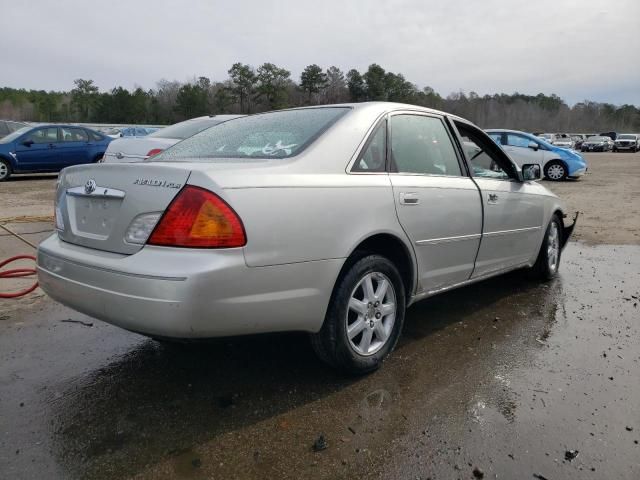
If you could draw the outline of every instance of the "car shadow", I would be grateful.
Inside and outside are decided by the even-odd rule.
[[[41,180],[50,180],[57,177],[59,173],[44,173],[42,174],[18,174],[12,175],[8,181],[13,182]]]
[[[87,478],[132,475],[168,456],[178,455],[196,445],[329,397],[357,383],[396,381],[399,366],[394,365],[393,358],[413,354],[412,363],[429,367],[432,351],[420,347],[440,331],[457,322],[489,323],[498,316],[516,325],[545,308],[539,297],[549,294],[550,289],[532,282],[518,272],[440,295],[417,304],[408,310],[404,333],[393,357],[379,372],[363,377],[344,376],[323,365],[312,352],[306,334],[280,334],[232,338],[192,344],[164,344],[151,340],[142,342],[107,365],[55,387],[62,394],[49,405],[56,422],[54,429],[54,453],[72,475]],[[410,372],[412,382],[429,385],[419,379],[419,372]],[[344,418],[352,414],[344,406]]]

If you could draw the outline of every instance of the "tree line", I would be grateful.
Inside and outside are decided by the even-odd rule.
[[[289,107],[349,102],[378,101],[401,102],[443,110],[468,119],[484,128],[510,128],[528,131],[576,132],[622,131],[640,132],[640,109],[633,105],[616,105],[585,100],[571,107],[558,95],[495,94],[481,96],[474,92],[453,92],[445,97],[430,87],[419,88],[401,74],[387,71],[378,64],[371,64],[364,73],[354,69],[344,72],[334,65],[326,69],[314,64],[305,67],[297,81],[291,77],[291,72],[272,63],[265,63],[257,67],[237,62],[230,67],[226,81],[215,81],[203,76],[184,82],[160,80],[153,89],[116,87],[104,93],[89,79],[76,79],[72,90],[65,92],[0,88],[0,118],[41,122],[85,122],[131,124],[169,124],[201,115],[230,113],[247,114]]]

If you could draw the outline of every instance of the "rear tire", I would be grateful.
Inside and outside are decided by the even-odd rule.
[[[554,214],[546,229],[544,238],[535,264],[532,269],[533,276],[540,281],[547,281],[551,280],[557,276],[560,264],[563,227],[562,221],[558,215]]]
[[[559,161],[555,160],[550,162],[545,165],[544,169],[545,177],[552,181],[561,181],[566,179],[568,174],[567,169],[563,163]]]
[[[8,161],[5,160],[0,158],[0,182],[8,180],[11,176],[12,173],[11,166]]]
[[[335,368],[353,374],[363,374],[378,369],[395,346],[401,333],[404,320],[406,300],[403,281],[397,268],[391,261],[381,255],[373,254],[364,257],[357,261],[339,278],[331,298],[322,329],[317,333],[311,335],[311,344],[318,357],[324,362]]]

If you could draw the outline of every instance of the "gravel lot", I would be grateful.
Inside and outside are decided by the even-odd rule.
[[[560,278],[546,286],[532,283],[519,272],[435,297],[410,308],[400,346],[381,371],[362,378],[342,377],[321,365],[312,354],[305,336],[295,334],[223,339],[208,344],[169,348],[61,307],[37,291],[22,300],[0,300],[0,478],[22,479],[41,478],[61,479],[160,478],[390,478],[640,479],[640,330],[640,154],[588,154],[589,173],[578,181],[545,184],[582,213],[573,240],[565,250]],[[1,219],[35,243],[49,233],[54,176],[35,176],[0,184]],[[30,251],[26,245],[0,231],[0,258]],[[322,434],[328,448],[314,453],[312,446]]]

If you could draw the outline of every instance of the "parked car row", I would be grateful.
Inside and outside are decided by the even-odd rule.
[[[211,115],[192,119],[159,129],[138,127],[110,131],[111,135],[80,126],[68,125],[41,125],[31,126],[18,122],[0,121],[0,127],[15,130],[0,140],[0,181],[7,180],[12,174],[38,172],[56,172],[70,165],[95,162],[114,163],[131,163],[143,161],[181,141],[218,124],[241,117],[241,115]],[[640,135],[609,132],[605,134],[541,133],[532,134],[520,131],[503,129],[489,129],[488,133],[518,165],[534,163],[539,165],[546,179],[556,181],[582,176],[588,169],[585,159],[577,152],[640,151]],[[279,148],[275,144],[268,148]],[[112,138],[117,134],[123,137]],[[257,145],[254,149],[264,148]]]
[[[620,134],[614,131],[610,131],[597,134],[593,133],[580,134],[574,133],[533,133],[539,138],[555,146],[588,152],[625,151],[635,152],[640,151],[640,134],[629,134],[631,133]]]

